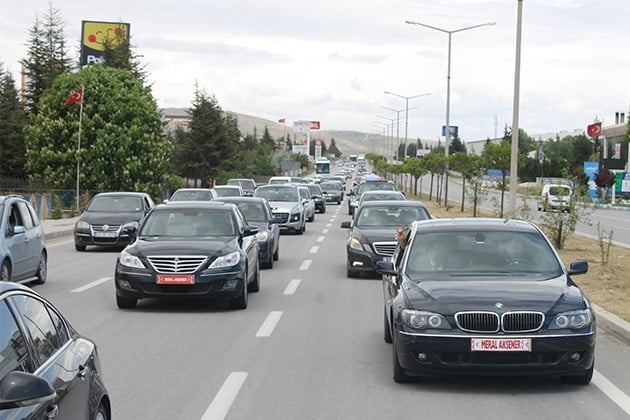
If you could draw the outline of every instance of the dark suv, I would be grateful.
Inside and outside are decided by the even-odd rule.
[[[143,219],[146,214],[155,204],[151,197],[146,193],[138,192],[108,192],[95,195],[81,214],[75,226],[74,233],[75,250],[80,251],[85,251],[88,245],[121,248],[131,242],[131,237],[125,232],[123,228],[130,225],[138,225]]]
[[[363,192],[375,190],[385,190],[398,191],[395,185],[392,181],[386,180],[376,180],[372,181],[363,181],[352,189],[349,194],[348,207],[348,215],[353,215],[358,203],[359,198]]]

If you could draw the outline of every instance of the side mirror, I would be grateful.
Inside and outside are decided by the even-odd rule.
[[[282,218],[278,216],[275,216],[271,218],[269,222],[271,224],[278,224],[282,223],[283,219]]]
[[[245,226],[243,233],[244,238],[245,237],[255,235],[259,232],[259,228],[255,226],[251,226],[247,225],[249,226]]]
[[[349,221],[345,221],[340,224],[341,229],[342,228],[351,228],[351,222]]]
[[[38,404],[45,401],[49,401],[55,398],[56,394],[55,390],[49,382],[42,378],[33,374],[19,371],[13,371],[6,374],[0,381],[0,410],[11,409]]]
[[[395,276],[397,275],[397,272],[392,261],[378,261],[376,264],[376,272],[382,275],[386,275]]]
[[[569,275],[575,275],[584,274],[588,272],[588,262],[586,261],[578,261],[576,262],[572,262],[568,271]]]

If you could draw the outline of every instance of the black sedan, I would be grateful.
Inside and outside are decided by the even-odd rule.
[[[147,213],[155,204],[149,194],[141,192],[108,192],[95,195],[81,214],[75,226],[74,233],[75,250],[84,252],[88,246],[112,247],[120,249],[131,242],[132,238],[127,234],[124,228],[131,226],[137,227]]]
[[[319,184],[326,202],[335,202],[339,205],[343,200],[343,188],[340,182],[332,181],[326,181]]]
[[[96,344],[76,331],[56,308],[40,295],[27,287],[16,283],[0,282],[0,419],[68,419],[72,418],[106,420],[111,418],[111,409],[109,395],[102,378],[102,368]]]
[[[351,278],[360,277],[361,273],[370,274],[376,274],[376,263],[392,256],[397,244],[396,228],[409,225],[415,220],[423,220],[431,218],[429,211],[420,201],[413,201],[383,200],[385,201],[373,201],[364,203],[358,210],[354,220],[341,223],[341,227],[350,229],[346,245],[347,255],[347,277]]]
[[[396,382],[406,382],[417,376],[432,374],[515,375],[540,375],[559,376],[567,383],[588,384],[593,376],[596,328],[594,314],[588,299],[571,277],[588,271],[588,264],[584,261],[572,263],[567,271],[546,236],[532,223],[514,220],[467,218],[463,219],[437,219],[413,223],[406,236],[404,249],[399,247],[392,261],[378,262],[378,271],[383,275],[385,341],[393,343],[393,377]]]
[[[279,260],[280,236],[280,229],[278,224],[283,220],[281,218],[273,216],[271,207],[266,199],[258,197],[224,197],[217,200],[219,201],[236,204],[243,214],[249,224],[258,227],[259,231],[256,235],[259,247],[259,260],[262,268],[273,268],[274,261]]]
[[[248,292],[258,292],[260,287],[259,256],[258,245],[255,236],[258,232],[258,227],[250,226],[236,205],[217,201],[212,202],[174,202],[157,206],[149,213],[137,231],[131,226],[127,232],[136,239],[121,252],[116,262],[115,273],[116,300],[119,308],[134,308],[140,298],[198,298],[227,300],[233,309],[245,309],[248,304]]]

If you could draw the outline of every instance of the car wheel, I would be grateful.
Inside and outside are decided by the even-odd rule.
[[[386,309],[384,309],[384,341],[387,343],[392,343],[392,338],[390,326],[388,320],[386,313]]]
[[[273,259],[274,261],[278,261],[279,257],[279,243],[274,254],[273,255]]]
[[[11,266],[9,262],[5,260],[0,270],[0,281],[11,281]]]
[[[82,252],[86,250],[86,246],[85,245],[81,245],[75,242],[75,250],[79,252]]]
[[[405,370],[401,367],[399,362],[397,349],[394,339],[392,344],[393,354],[393,378],[396,383],[407,383],[411,381],[411,377],[406,374]]]
[[[232,309],[246,309],[248,304],[248,287],[246,284],[243,288],[243,291],[241,295],[231,300],[230,300],[229,304]]]
[[[102,402],[99,406],[98,410],[95,415],[94,420],[109,420],[108,412],[107,411],[103,403]]]
[[[590,383],[593,375],[594,369],[594,363],[585,373],[578,375],[569,375],[561,377],[561,381],[566,384],[570,384],[585,385]]]
[[[259,292],[260,288],[260,272],[258,267],[256,267],[256,271],[254,279],[254,280],[247,286],[248,292]],[[269,259],[272,261],[272,258]],[[270,263],[273,264],[273,262]]]
[[[261,261],[260,264],[261,268],[264,268],[269,269],[273,268],[273,262],[274,260],[273,255],[269,255],[267,261]]]
[[[352,209],[349,204],[348,209],[348,215],[352,215],[353,213]]]
[[[315,218],[315,215],[314,212],[308,220],[308,222],[314,222]]]
[[[338,199],[337,204],[340,205],[341,203],[340,199],[339,201]]]
[[[137,299],[132,298],[128,298],[117,295],[116,296],[116,301],[118,308],[123,309],[132,309],[136,307],[137,303]]]
[[[322,214],[326,213],[326,207],[323,207],[320,211],[321,215]]]
[[[35,284],[43,284],[46,282],[47,276],[47,256],[45,252],[42,252],[39,263],[38,270],[36,274],[36,279],[32,282]]]

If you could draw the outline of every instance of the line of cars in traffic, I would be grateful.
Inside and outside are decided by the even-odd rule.
[[[594,372],[596,334],[595,314],[588,298],[573,280],[573,276],[588,272],[587,261],[572,262],[567,269],[545,234],[533,223],[519,220],[467,218],[435,219],[421,203],[366,190],[392,187],[381,181],[365,181],[354,187],[347,211],[353,218],[340,224],[348,230],[346,268],[350,279],[374,273],[381,279],[383,294],[383,335],[385,342],[392,344],[392,365],[394,382],[408,382],[432,375],[539,375],[560,377],[564,383],[589,384]]]

